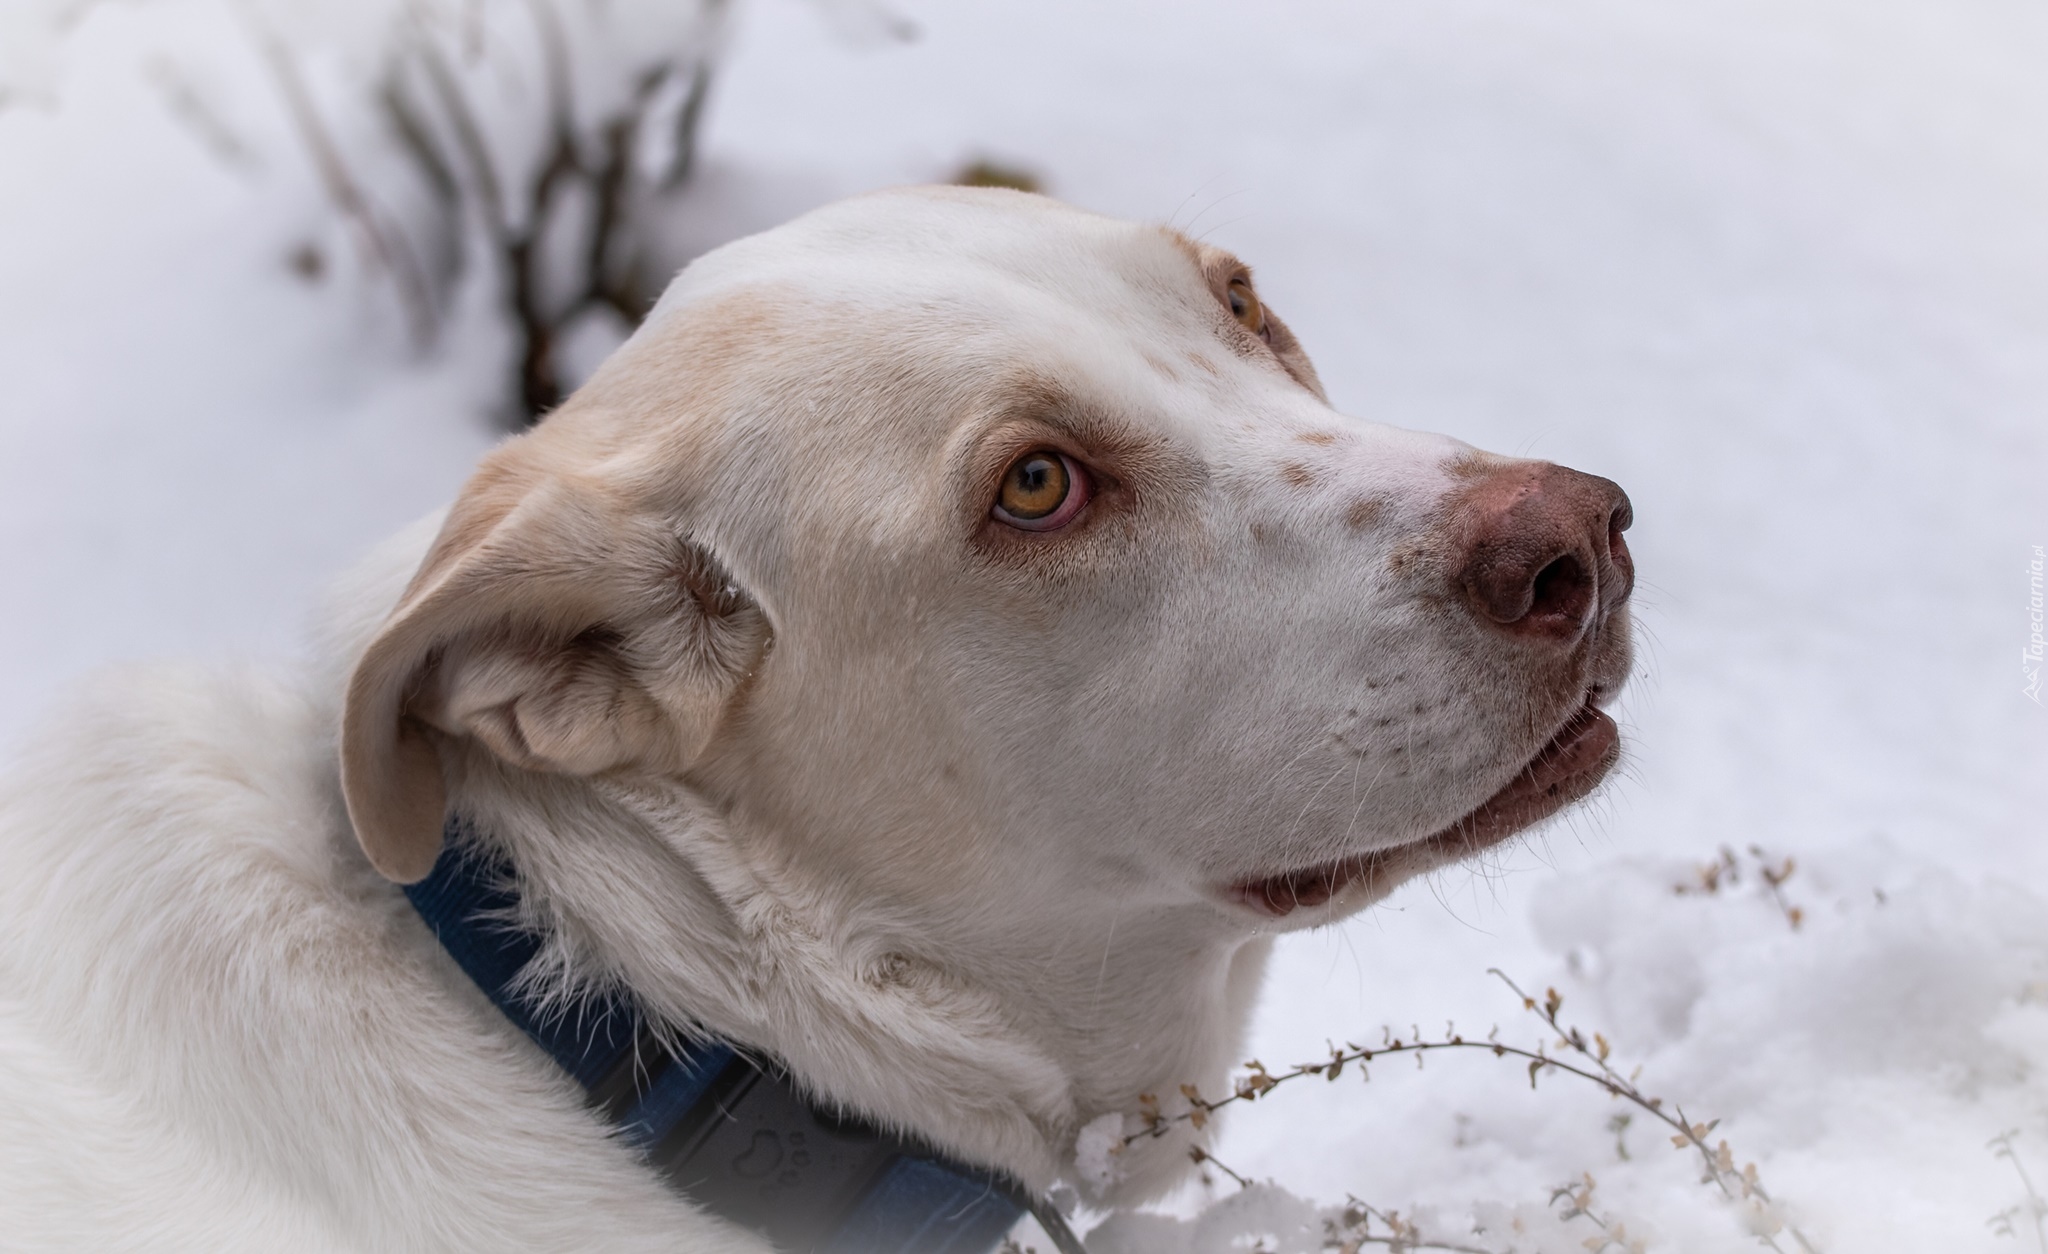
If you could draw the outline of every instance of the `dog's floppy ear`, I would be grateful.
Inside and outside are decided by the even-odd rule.
[[[710,552],[586,478],[522,473],[516,443],[486,465],[465,491],[410,587],[358,662],[348,685],[341,737],[341,776],[348,812],[369,862],[394,882],[413,883],[429,873],[440,851],[446,803],[439,738],[469,738],[510,764],[533,770],[582,775],[628,768],[673,774],[687,767],[706,745],[735,690],[763,653],[769,634],[764,616]]]

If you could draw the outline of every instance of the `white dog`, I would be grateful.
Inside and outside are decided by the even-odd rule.
[[[1619,753],[1604,704],[1628,670],[1628,501],[1607,481],[1341,415],[1239,261],[1164,229],[1105,219],[1019,193],[938,189],[868,195],[716,251],[686,269],[635,336],[557,414],[490,455],[448,513],[378,556],[340,598],[330,670],[284,678],[160,669],[111,677],[41,738],[0,802],[0,1246],[20,1250],[733,1251],[860,1244],[835,1228],[778,1236],[778,1215],[850,1208],[878,1187],[863,1143],[1026,1197],[1071,1177],[1082,1128],[1139,1129],[1140,1095],[1222,1091],[1273,934],[1346,916],[1410,878],[1501,840],[1589,792]],[[663,1159],[625,1108],[726,1056],[712,1041],[740,1050],[761,1098],[719,1097],[708,1151]],[[1112,1205],[1158,1195],[1186,1168],[1186,1139],[1134,1140],[1096,1197]],[[621,1015],[633,1050],[609,1078],[576,1074],[546,1033],[616,1034]],[[692,1197],[725,1167],[762,1181],[754,1212]],[[490,909],[449,913],[446,891]]]

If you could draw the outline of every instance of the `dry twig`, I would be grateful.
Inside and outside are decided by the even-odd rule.
[[[651,307],[651,283],[642,278],[639,242],[650,195],[677,186],[694,164],[695,131],[710,83],[710,57],[703,46],[635,48],[621,77],[632,88],[591,118],[579,113],[570,53],[572,28],[550,0],[523,0],[540,71],[540,100],[532,110],[510,114],[480,106],[471,94],[486,47],[482,5],[464,5],[459,28],[450,28],[429,0],[410,1],[368,101],[385,122],[381,135],[418,173],[432,211],[408,223],[432,265],[423,265],[413,239],[386,219],[309,90],[290,47],[264,20],[252,0],[234,0],[335,210],[354,234],[370,267],[391,278],[415,341],[430,342],[465,256],[483,255],[497,271],[504,303],[518,338],[516,377],[523,426],[560,402],[566,389],[558,350],[565,330],[592,310],[611,310],[630,327]],[[729,0],[691,0],[707,31],[722,19]],[[641,169],[652,137],[661,140],[660,169]],[[537,140],[529,151],[518,126]]]
[[[248,0],[240,0],[237,9],[285,101],[289,115],[314,164],[330,202],[354,231],[365,258],[376,268],[391,277],[413,339],[423,343],[432,338],[436,325],[434,306],[424,273],[402,235],[390,229],[344,158],[341,149],[320,114],[288,48]]]
[[[1579,1077],[1632,1104],[1672,1129],[1673,1147],[1697,1154],[1703,1168],[1703,1182],[1713,1184],[1730,1203],[1751,1202],[1756,1239],[1771,1250],[1786,1254],[1776,1236],[1785,1232],[1805,1254],[1818,1254],[1816,1246],[1796,1227],[1783,1224],[1753,1162],[1738,1169],[1729,1142],[1708,1140],[1720,1121],[1694,1122],[1678,1106],[1666,1111],[1664,1099],[1650,1096],[1610,1064],[1611,1044],[1597,1032],[1589,1038],[1579,1029],[1562,1024],[1557,1018],[1564,999],[1550,988],[1541,1002],[1523,992],[1503,971],[1489,970],[1559,1037],[1557,1046],[1576,1056],[1576,1061],[1551,1055],[1541,1044],[1531,1050],[1499,1042],[1497,1028],[1483,1040],[1466,1040],[1449,1024],[1443,1039],[1427,1039],[1416,1029],[1405,1039],[1383,1028],[1383,1044],[1375,1049],[1353,1044],[1332,1048],[1330,1059],[1275,1074],[1254,1058],[1230,1095],[1214,1100],[1204,1099],[1191,1084],[1180,1088],[1189,1108],[1173,1115],[1163,1114],[1154,1095],[1140,1100],[1144,1129],[1124,1139],[1157,1138],[1181,1122],[1202,1129],[1211,1113],[1232,1103],[1255,1101],[1281,1085],[1313,1075],[1333,1081],[1354,1063],[1362,1069],[1379,1056],[1414,1053],[1420,1067],[1423,1055],[1436,1051],[1478,1050],[1526,1061],[1532,1089],[1544,1071],[1557,1071]]]
[[[1399,1212],[1378,1209],[1353,1196],[1348,1198],[1344,1211],[1334,1220],[1326,1221],[1323,1248],[1341,1254],[1354,1254],[1368,1246],[1377,1246],[1398,1254],[1414,1251],[1442,1251],[1451,1254],[1505,1254],[1499,1250],[1456,1243],[1438,1241],[1425,1237],[1413,1222],[1403,1219]],[[1383,1233],[1374,1231],[1375,1222],[1387,1230]]]
[[[1996,1236],[2017,1237],[2019,1221],[2024,1217],[2030,1219],[2038,1251],[2048,1254],[2048,1203],[2037,1190],[2018,1155],[2014,1142],[2019,1133],[2016,1128],[1992,1138],[1987,1147],[1993,1149],[1995,1157],[2009,1161],[2019,1178],[2025,1194],[2025,1200],[1994,1215],[1988,1223]]]
[[[1767,894],[1793,930],[1799,930],[1804,920],[1805,910],[1789,901],[1783,886],[1797,871],[1797,861],[1789,856],[1775,863],[1760,846],[1752,844],[1747,850]],[[1674,892],[1679,895],[1718,895],[1723,887],[1741,884],[1743,873],[1742,863],[1733,849],[1722,845],[1717,860],[1699,865],[1695,870],[1693,882],[1674,885]]]

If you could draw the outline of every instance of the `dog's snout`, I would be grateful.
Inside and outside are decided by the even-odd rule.
[[[1597,615],[1613,610],[1632,592],[1633,564],[1622,534],[1633,521],[1628,496],[1614,482],[1552,464],[1519,465],[1490,474],[1463,497],[1466,544],[1454,578],[1467,604],[1485,622],[1530,641],[1575,642]]]

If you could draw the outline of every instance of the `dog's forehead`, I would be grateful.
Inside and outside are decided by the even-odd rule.
[[[999,189],[915,188],[873,193],[824,207],[779,228],[729,244],[697,260],[672,283],[649,320],[654,322],[746,287],[805,292],[813,300],[871,307],[881,316],[914,316],[921,311],[959,313],[985,307],[992,314],[1038,294],[1088,312],[1126,320],[1169,313],[1197,297],[1204,287],[1203,251],[1169,230],[1093,214],[1046,198]]]

